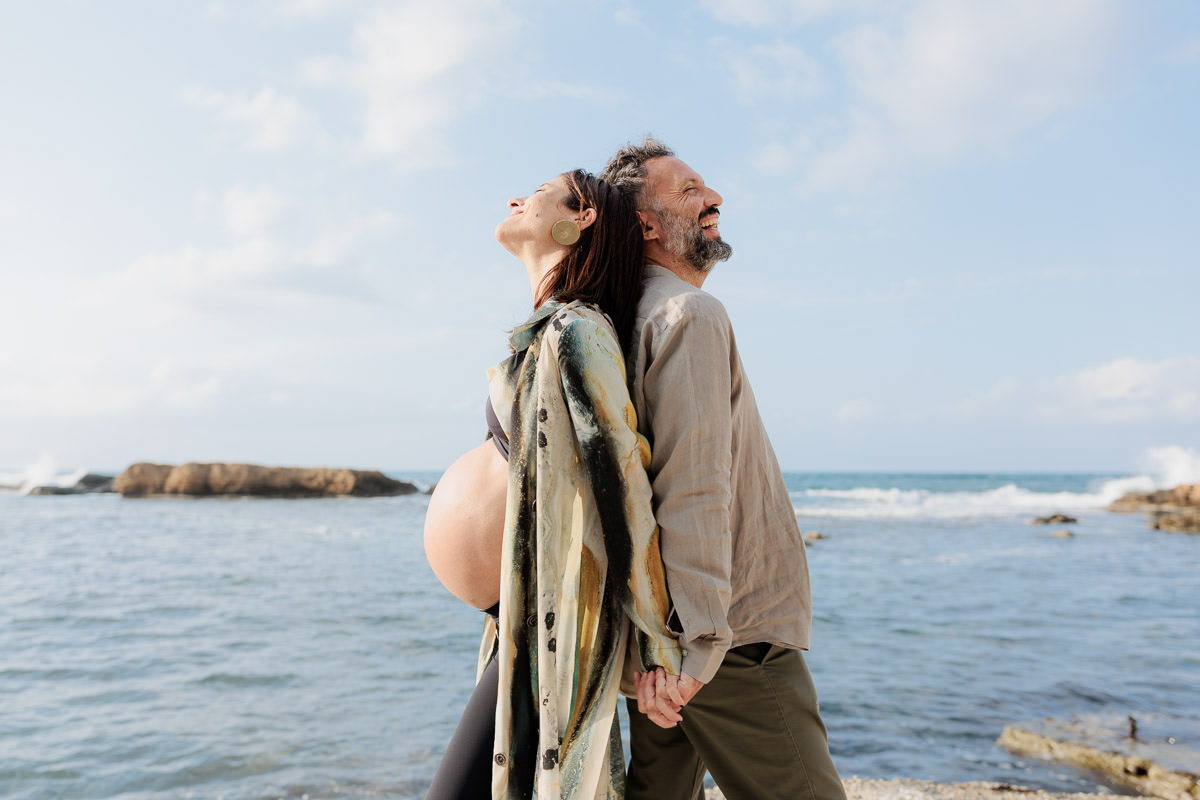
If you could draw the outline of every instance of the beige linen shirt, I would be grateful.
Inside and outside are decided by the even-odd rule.
[[[811,598],[805,547],[782,474],[741,363],[728,314],[718,300],[662,267],[648,263],[627,364],[639,430],[651,443],[652,460],[648,472],[652,483],[654,514],[661,529],[661,548],[674,610],[670,626],[680,633],[684,671],[705,683],[711,680],[729,648],[764,641],[791,648],[808,649],[811,626]]]

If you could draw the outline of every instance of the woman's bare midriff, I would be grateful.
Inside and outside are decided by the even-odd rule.
[[[424,536],[425,549],[430,566],[446,588],[458,598],[479,609],[488,609],[500,599],[500,564],[508,480],[508,464],[490,440],[464,453],[443,474],[430,499],[425,521]]]

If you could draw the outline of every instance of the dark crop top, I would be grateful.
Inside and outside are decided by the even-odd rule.
[[[493,441],[497,449],[507,462],[509,458],[509,441],[493,408],[490,397],[485,402],[485,416],[487,421],[487,425]]]

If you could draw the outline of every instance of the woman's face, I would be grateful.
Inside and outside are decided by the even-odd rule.
[[[513,198],[508,201],[509,215],[498,224],[495,231],[496,239],[509,250],[515,252],[514,247],[543,247],[549,251],[558,247],[551,235],[551,227],[559,220],[575,217],[578,213],[566,205],[569,195],[564,177],[560,175],[539,187],[534,193],[527,196]]]

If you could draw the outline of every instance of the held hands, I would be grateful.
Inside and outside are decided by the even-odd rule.
[[[634,682],[637,693],[638,710],[647,716],[650,721],[663,728],[672,728],[682,720],[681,710],[697,693],[705,685],[685,672],[678,676],[670,675],[661,667],[657,667],[654,671],[645,673],[635,672]]]

